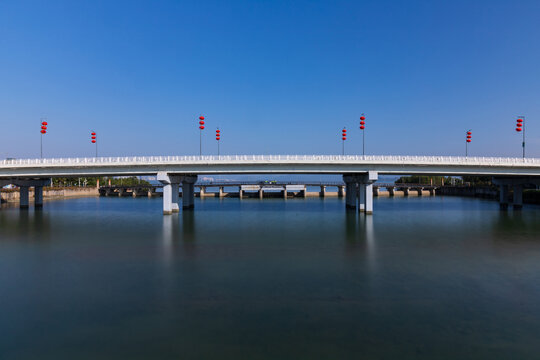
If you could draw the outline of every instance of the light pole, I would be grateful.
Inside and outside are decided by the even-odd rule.
[[[342,155],[344,155],[344,145],[346,140],[347,132],[346,134],[346,129],[345,126],[342,130]]]
[[[98,154],[98,146],[96,136],[96,132],[92,131],[94,132],[91,132],[91,141],[94,145],[95,143],[95,156],[97,160]]]
[[[44,136],[47,132],[47,128],[48,122],[47,124],[46,118],[41,118],[41,129],[40,134],[41,132],[40,143],[40,158],[43,158],[43,134]]]
[[[202,131],[204,128],[204,123],[205,125],[204,119],[205,119],[203,115],[199,116],[199,120],[200,138],[200,156],[202,156]]]
[[[472,133],[470,128],[466,133],[466,144],[465,142],[466,147],[466,151],[465,154],[467,158],[468,156],[468,145],[471,141],[472,137]]]
[[[362,113],[360,117],[360,127],[359,127],[362,131],[362,151],[363,149],[362,155],[365,156],[365,119],[366,119],[363,113]]]
[[[220,131],[218,127],[216,130],[216,137],[218,153],[218,159],[220,155]]]
[[[519,116],[517,120],[516,127],[516,131],[518,132],[522,132],[522,150],[523,154],[522,155],[524,160],[525,158],[525,130],[524,121],[525,117],[523,116]]]

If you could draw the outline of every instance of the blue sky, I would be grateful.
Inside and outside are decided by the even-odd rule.
[[[362,147],[358,116],[367,114],[366,147],[368,154],[463,155],[465,130],[474,130],[469,154],[483,156],[521,156],[520,137],[514,130],[516,115],[526,115],[528,155],[540,157],[540,1],[133,1],[50,1],[0,0],[0,157],[39,157],[39,118],[46,115],[50,129],[44,140],[44,156],[92,156],[94,151],[89,138],[91,129],[97,131],[101,155],[197,154],[200,144],[196,118],[202,113],[208,119],[202,146],[204,154],[216,154],[215,127],[222,129],[221,149],[224,154],[336,154],[341,152],[340,128],[348,127],[347,154],[360,153]]]

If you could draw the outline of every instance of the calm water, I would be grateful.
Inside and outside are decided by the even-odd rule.
[[[196,211],[165,217],[161,216],[161,199],[96,198],[48,202],[41,213],[4,207],[0,212],[0,359],[319,359],[539,359],[540,351],[540,207],[527,207],[520,213],[499,213],[497,203],[472,198],[377,198],[372,218],[346,213],[341,198],[273,200],[196,199]]]

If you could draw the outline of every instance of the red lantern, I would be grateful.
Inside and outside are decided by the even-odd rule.
[[[365,121],[361,121],[360,124],[361,125],[365,125]]]
[[[199,125],[199,129],[203,130],[205,128],[202,124],[200,127]]]
[[[220,137],[216,137],[216,140],[219,141],[220,139]]]
[[[204,125],[206,123],[203,121],[199,121],[200,126],[201,125]]]
[[[469,131],[468,133],[467,131],[467,135],[471,135],[473,134]]]
[[[199,119],[200,121],[201,119],[201,121],[205,119],[204,116],[200,116]]]
[[[46,130],[48,128],[45,126],[41,126],[42,131],[43,130]]]
[[[46,132],[46,130],[41,130],[41,132],[40,130],[41,134],[45,134]]]
[[[96,140],[93,140],[90,142],[95,143],[96,143]]]
[[[44,120],[41,124],[44,126],[47,126],[49,124],[45,121]]]
[[[517,127],[522,127],[523,126],[522,123],[517,123]]]
[[[94,136],[92,136],[91,139],[94,140],[97,138]]]
[[[364,130],[365,128],[364,124],[363,126],[362,124],[360,127],[361,130]]]
[[[216,133],[218,133],[219,135],[220,131],[219,128],[218,130],[217,128]]]
[[[516,128],[517,133],[518,132],[521,132],[522,130],[522,128],[518,128],[520,127]]]
[[[94,132],[92,132],[91,135],[94,136],[97,134]]]
[[[467,139],[471,139],[472,137],[473,136],[467,135]]]
[[[342,137],[342,141],[343,139],[345,142],[346,138],[347,137]]]
[[[362,116],[361,115],[360,120],[364,121],[362,120],[365,120],[365,118],[366,117]]]
[[[469,139],[465,140],[469,143],[472,141]]]
[[[517,120],[518,123],[522,123],[523,121],[524,120],[520,118],[518,119]]]

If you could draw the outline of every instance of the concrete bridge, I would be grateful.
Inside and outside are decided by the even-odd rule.
[[[341,182],[279,182],[241,181],[230,182],[196,182],[194,185],[195,197],[233,197],[237,198],[250,197],[257,197],[261,199],[270,195],[270,197],[321,197],[332,196],[343,197],[345,194],[345,183]],[[118,185],[100,186],[99,191],[100,196],[108,197],[110,196],[127,197],[160,197],[164,194],[158,190],[164,185],[148,184],[140,184],[138,185]],[[373,196],[380,196],[380,189],[385,189],[389,196],[394,196],[397,192],[401,192],[403,196],[407,196],[411,193],[421,196],[426,192],[431,196],[435,196],[435,191],[439,186],[428,184],[373,183]],[[309,192],[307,188],[318,188],[321,190],[314,192]],[[333,192],[327,189],[334,188]]]
[[[512,188],[514,192],[514,207],[521,207],[521,196],[524,184],[538,185],[540,181],[540,159],[528,158],[425,156],[293,155],[236,155],[234,156],[162,156],[83,158],[53,159],[26,159],[4,160],[0,162],[0,185],[15,184],[21,188],[21,206],[28,206],[28,187],[35,187],[36,206],[42,206],[42,188],[49,183],[49,179],[55,177],[128,176],[156,176],[163,185],[163,213],[168,214],[179,211],[179,185],[183,191],[182,204],[184,209],[193,209],[194,188],[198,175],[217,174],[342,174],[345,185],[346,208],[351,209],[358,209],[368,214],[373,212],[373,183],[378,180],[379,174],[460,176],[464,175],[483,176],[492,176],[494,182],[500,186],[501,208],[508,207],[508,193]]]

